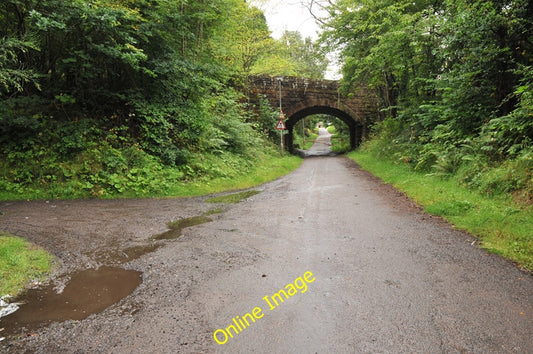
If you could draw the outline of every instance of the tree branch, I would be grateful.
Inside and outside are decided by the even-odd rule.
[[[325,9],[326,6],[321,4],[319,0],[309,0],[307,1],[301,1],[302,5],[307,8],[311,16],[318,22],[324,26],[327,26],[327,23],[321,18],[316,14],[314,13],[313,6],[316,5],[319,7],[319,11],[321,9]],[[329,6],[333,7],[334,5],[333,1],[329,0],[321,0],[326,3],[330,5]]]

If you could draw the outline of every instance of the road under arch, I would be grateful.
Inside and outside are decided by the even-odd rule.
[[[285,143],[289,151],[295,152],[294,145],[294,136],[293,131],[297,122],[309,116],[317,114],[324,114],[336,117],[346,123],[349,129],[350,135],[350,147],[353,149],[359,145],[362,139],[364,126],[359,122],[355,120],[347,113],[339,109],[327,106],[316,105],[304,108],[295,112],[289,116],[286,125],[288,133],[285,137]]]

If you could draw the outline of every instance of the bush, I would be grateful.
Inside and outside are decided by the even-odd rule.
[[[521,153],[513,158],[509,156],[503,160],[504,153],[497,150],[493,139],[489,142],[482,136],[457,140],[452,129],[446,125],[437,126],[433,131],[421,136],[408,136],[408,131],[402,123],[397,120],[389,118],[375,126],[372,139],[363,144],[362,149],[381,159],[386,159],[396,163],[404,163],[418,171],[447,178],[455,178],[458,182],[479,193],[492,195],[513,194],[521,203],[531,203],[533,196],[533,184],[532,180],[533,162],[533,150],[526,144],[521,145]]]

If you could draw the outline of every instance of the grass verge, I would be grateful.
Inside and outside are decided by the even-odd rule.
[[[299,148],[303,150],[308,150],[311,148],[318,136],[316,133],[310,132],[309,136],[306,136],[305,139],[302,137],[301,132],[295,131],[293,132],[294,136],[294,142],[297,146]]]
[[[394,164],[390,161],[377,159],[369,152],[357,150],[346,155],[355,161],[363,168],[405,193],[419,204],[430,214],[441,216],[458,228],[467,231],[478,238],[482,247],[490,252],[498,254],[519,264],[523,268],[533,272],[533,206],[521,205],[515,203],[510,195],[504,196],[486,196],[460,186],[458,181],[452,177],[445,179],[441,177],[419,173],[401,164]]]
[[[0,232],[0,296],[7,295],[15,296],[32,280],[42,280],[50,271],[52,267],[53,257],[45,251],[30,243],[21,238]]]
[[[253,159],[249,157],[239,157],[231,154],[219,155],[207,155],[199,156],[188,165],[177,167],[163,166],[151,160],[147,161],[142,167],[135,167],[118,173],[93,169],[97,172],[79,171],[71,177],[48,181],[40,179],[23,186],[12,183],[16,188],[2,188],[2,180],[0,175],[0,200],[74,199],[95,198],[111,199],[116,198],[163,197],[189,197],[234,190],[250,188],[275,179],[288,173],[297,168],[302,161],[299,157],[287,155],[282,158],[272,150],[264,153],[258,153]]]
[[[231,175],[227,177],[209,178],[204,178],[199,180],[187,182],[179,182],[172,185],[164,196],[181,197],[187,197],[204,195],[228,191],[252,188],[261,184],[274,180],[291,172],[300,166],[303,161],[300,157],[288,155],[283,157],[268,155],[261,157],[260,161],[255,162],[253,167],[249,169],[246,173],[235,176]]]
[[[351,150],[350,141],[350,137],[345,133],[339,134],[338,130],[334,125],[330,125],[327,129],[330,134],[332,134],[331,139],[331,150],[338,154],[343,154],[348,152]]]
[[[336,136],[332,136],[331,141],[332,145],[331,146],[331,150],[336,153],[339,154],[344,154],[350,151],[351,149],[350,142],[349,138],[340,137]]]

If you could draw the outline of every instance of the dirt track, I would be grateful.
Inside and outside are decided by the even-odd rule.
[[[205,198],[97,201],[65,201],[0,203],[0,229],[22,236],[54,253],[62,261],[55,277],[58,283],[64,283],[62,276],[75,270],[104,265],[117,265],[142,272],[142,283],[128,296],[116,304],[83,320],[57,322],[38,330],[25,331],[20,339],[9,338],[0,344],[0,351],[133,353],[218,352],[312,353],[353,352],[530,352],[533,347],[533,277],[520,271],[512,264],[477,248],[473,239],[437,218],[429,217],[402,195],[365,172],[343,157],[317,157],[307,159],[295,173],[257,188],[261,193],[236,205],[215,205],[204,202]],[[174,240],[150,241],[150,237],[164,232],[168,222],[203,214],[215,208],[223,208],[222,213],[210,215],[212,222],[184,229],[182,236]],[[213,334],[217,329],[227,330],[237,316],[242,317],[260,307],[262,315],[221,346],[214,341]],[[308,282],[305,294],[300,288],[271,311],[266,300],[290,283],[302,285],[297,279],[312,271],[314,282]],[[125,250],[155,243],[164,245],[129,262]]]

